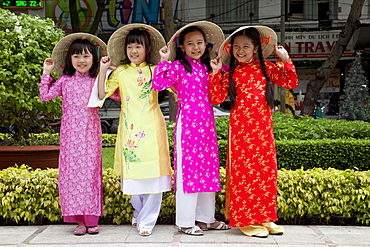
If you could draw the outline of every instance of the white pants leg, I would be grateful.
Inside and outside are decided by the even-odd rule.
[[[205,193],[199,193],[198,196],[196,211],[196,221],[206,223],[211,223],[215,222],[215,216],[214,218],[215,212],[215,192],[209,192]]]
[[[183,189],[182,174],[182,158],[181,135],[181,115],[179,115],[177,126],[176,134],[177,152],[177,159],[176,184],[176,224],[177,226],[186,228],[195,226],[195,221],[198,221],[206,223],[213,223],[215,220],[214,216],[215,208],[215,192],[201,193],[184,193]]]
[[[154,194],[132,195],[131,197],[131,201],[130,201],[135,210],[134,212],[134,216],[137,220],[137,227],[138,231],[141,227],[146,227],[150,229],[153,229],[157,221],[161,206],[162,198],[162,193],[157,193],[159,194]]]

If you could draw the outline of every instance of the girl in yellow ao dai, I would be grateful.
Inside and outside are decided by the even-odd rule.
[[[158,103],[158,93],[152,90],[151,82],[154,66],[149,63],[157,63],[159,59],[158,51],[165,43],[161,34],[153,27],[142,24],[131,24],[118,29],[111,37],[108,42],[108,53],[110,57],[103,57],[101,61],[101,68],[99,78],[99,98],[102,99],[110,96],[119,88],[121,103],[120,123],[118,129],[115,156],[115,172],[121,176],[122,187],[123,193],[131,195],[131,202],[135,210],[132,225],[137,227],[139,234],[145,236],[150,235],[158,217],[162,199],[162,192],[171,190],[171,175],[169,149],[166,124]],[[104,84],[108,69],[112,64],[117,65],[122,58],[127,58],[130,62],[119,66],[113,71],[106,83],[106,90]]]

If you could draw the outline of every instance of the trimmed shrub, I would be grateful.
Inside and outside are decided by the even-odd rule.
[[[292,140],[276,141],[276,146],[278,162],[278,169],[283,168],[293,170],[301,168],[306,169],[311,169],[317,167],[323,168],[324,169],[333,168],[341,170],[351,169],[360,170],[370,170],[370,140],[346,139],[324,139],[322,140]]]
[[[324,224],[335,218],[342,218],[340,219],[352,218],[354,222],[369,225],[370,221],[370,215],[369,211],[370,205],[370,171],[359,172],[351,170],[339,171],[341,170],[329,169],[325,170],[320,168],[309,170],[305,170],[301,169],[293,171],[283,169],[279,171],[277,207],[279,217],[284,219],[291,223],[299,224],[303,217],[317,217],[319,223]]]
[[[334,119],[317,119],[307,116],[299,116],[296,118],[290,115],[281,113],[275,113],[273,117],[275,140],[288,140],[292,139],[296,140],[335,139],[346,139],[350,138],[361,139],[370,139],[370,123],[362,121],[332,120]]]
[[[319,217],[323,224],[329,223],[333,217],[351,218],[359,224],[370,224],[370,218],[369,210],[370,204],[370,171],[360,172],[351,170],[341,171],[333,169],[326,169],[317,168],[310,170],[300,169],[293,171],[283,169],[279,171],[277,206],[278,214],[280,219],[290,223],[300,223],[304,217]],[[62,218],[59,203],[57,176],[57,169],[33,170],[23,164],[20,168],[12,167],[0,171],[0,212],[3,224],[10,222],[20,222],[26,224],[40,224],[44,222],[60,222]],[[101,219],[107,223],[113,223],[117,224],[130,223],[133,211],[128,195],[123,195],[118,177],[112,173],[111,168],[103,171],[103,203],[105,216]],[[158,222],[173,223],[175,211],[175,195],[172,191],[164,193],[161,211]],[[216,215],[223,215],[224,211],[225,185],[225,170],[221,169],[221,175],[222,191],[216,194]]]

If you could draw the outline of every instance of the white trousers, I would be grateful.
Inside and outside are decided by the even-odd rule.
[[[161,206],[162,198],[162,193],[157,193],[159,194],[148,194],[136,195],[132,195],[130,201],[134,209],[134,216],[137,220],[137,227],[138,231],[141,227],[147,227],[145,228],[153,229],[157,221]]]
[[[176,177],[176,224],[177,226],[186,228],[195,226],[195,221],[207,223],[211,223],[215,222],[215,192],[195,193],[184,193],[183,189],[182,170],[182,158],[181,135],[181,114],[179,114],[178,118],[176,134],[177,156],[177,161],[176,168],[177,166]]]

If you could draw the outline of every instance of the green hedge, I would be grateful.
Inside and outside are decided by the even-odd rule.
[[[275,113],[273,117],[277,154],[279,168],[292,169],[304,168],[305,169],[311,169],[317,167],[326,168],[347,169],[370,170],[370,123],[362,121],[354,121],[323,119],[313,119],[312,117],[302,116],[295,118],[291,115],[279,113]],[[216,119],[220,159],[220,164],[223,168],[225,165],[229,117],[222,117]],[[31,134],[27,142],[17,143],[17,145],[59,145],[59,134],[44,134]],[[167,126],[171,160],[173,158],[174,128],[174,122],[169,122]],[[114,145],[116,138],[116,134],[102,134],[103,146],[110,146]],[[0,134],[0,140],[9,137],[5,134]]]
[[[290,115],[277,112],[273,115],[274,131],[275,140],[306,140],[329,139],[370,139],[370,122],[326,119],[313,119],[312,117],[302,116],[294,117]],[[59,144],[59,135],[42,133],[43,134],[30,134],[30,138],[22,142],[15,142],[14,145],[48,145],[52,144],[57,145]],[[227,140],[228,132],[229,117],[221,117],[216,119],[216,123],[218,140]],[[116,134],[103,134],[103,144],[114,144],[115,142]],[[167,123],[168,136],[170,144],[173,143],[173,136],[174,123],[172,122]],[[10,138],[10,136],[6,134],[0,133],[0,140]]]
[[[283,168],[293,170],[302,168],[307,169],[318,167],[326,169],[329,168],[333,168],[341,170],[350,169],[360,170],[361,171],[370,170],[370,140],[366,139],[359,140],[359,139],[321,139],[317,140],[276,140],[276,148],[278,164],[279,169]],[[220,164],[221,167],[225,167],[226,161],[227,140],[218,140]],[[103,134],[103,145],[109,146],[109,143],[115,142],[116,135]],[[170,156],[173,160],[173,140],[170,139]]]
[[[341,170],[352,169],[364,171],[366,170],[370,170],[370,140],[346,139],[324,139],[320,140],[294,140],[276,141],[276,147],[278,162],[278,168],[283,168],[291,170],[300,169],[298,168],[311,169],[317,167],[325,169],[329,168],[333,168]]]
[[[350,138],[361,139],[370,139],[370,123],[362,121],[352,121],[328,119],[316,119],[306,116],[300,116],[296,117],[278,112],[278,113],[273,114],[274,134],[275,140],[300,140],[333,139],[346,139]],[[229,117],[216,118],[216,123],[219,140],[226,140],[228,132],[227,130],[229,121]]]
[[[360,172],[351,170],[341,171],[333,169],[320,169],[288,171],[289,170],[279,170],[277,207],[279,219],[289,222],[305,217],[318,217],[328,221],[333,217],[353,218],[359,224],[370,224],[370,171]],[[33,170],[23,164],[20,168],[12,167],[0,171],[0,214],[2,218],[0,223],[19,222],[26,224],[39,224],[45,222],[60,222],[62,217],[59,205],[57,178],[57,169]],[[122,194],[118,176],[112,174],[112,169],[103,170],[103,200],[105,217],[101,218],[106,222],[118,224],[131,222],[133,209],[129,201],[129,196]],[[161,212],[159,218],[159,222],[173,223],[175,211],[175,197],[172,191],[164,193]],[[217,193],[216,202],[216,215],[223,215],[225,170],[221,169],[222,192]]]
[[[370,139],[370,123],[362,121],[349,121],[345,120],[323,119],[317,119],[307,116],[299,116],[296,118],[290,115],[281,113],[275,113],[273,116],[274,130],[275,140],[287,140],[292,139],[296,140],[325,139],[345,139],[349,138],[362,139]]]
[[[304,170],[300,169],[295,171],[283,170],[279,170],[279,178],[278,185],[279,195],[277,199],[277,208],[279,217],[298,223],[302,217],[316,217],[322,220],[328,221],[333,218],[352,218],[357,222],[362,224],[369,225],[370,221],[370,171],[359,172],[351,170],[339,171],[341,170],[329,169],[325,170],[320,168],[309,170]]]
[[[33,133],[29,134],[29,139],[20,141],[16,141],[12,140],[10,135],[8,134],[0,133],[0,141],[3,140],[8,139],[12,142],[14,146],[27,146],[48,145],[59,145],[60,142],[59,133],[55,133],[51,134],[47,133],[36,133],[38,134]],[[110,146],[115,144],[116,140],[116,134],[102,134],[102,140],[103,146]]]

